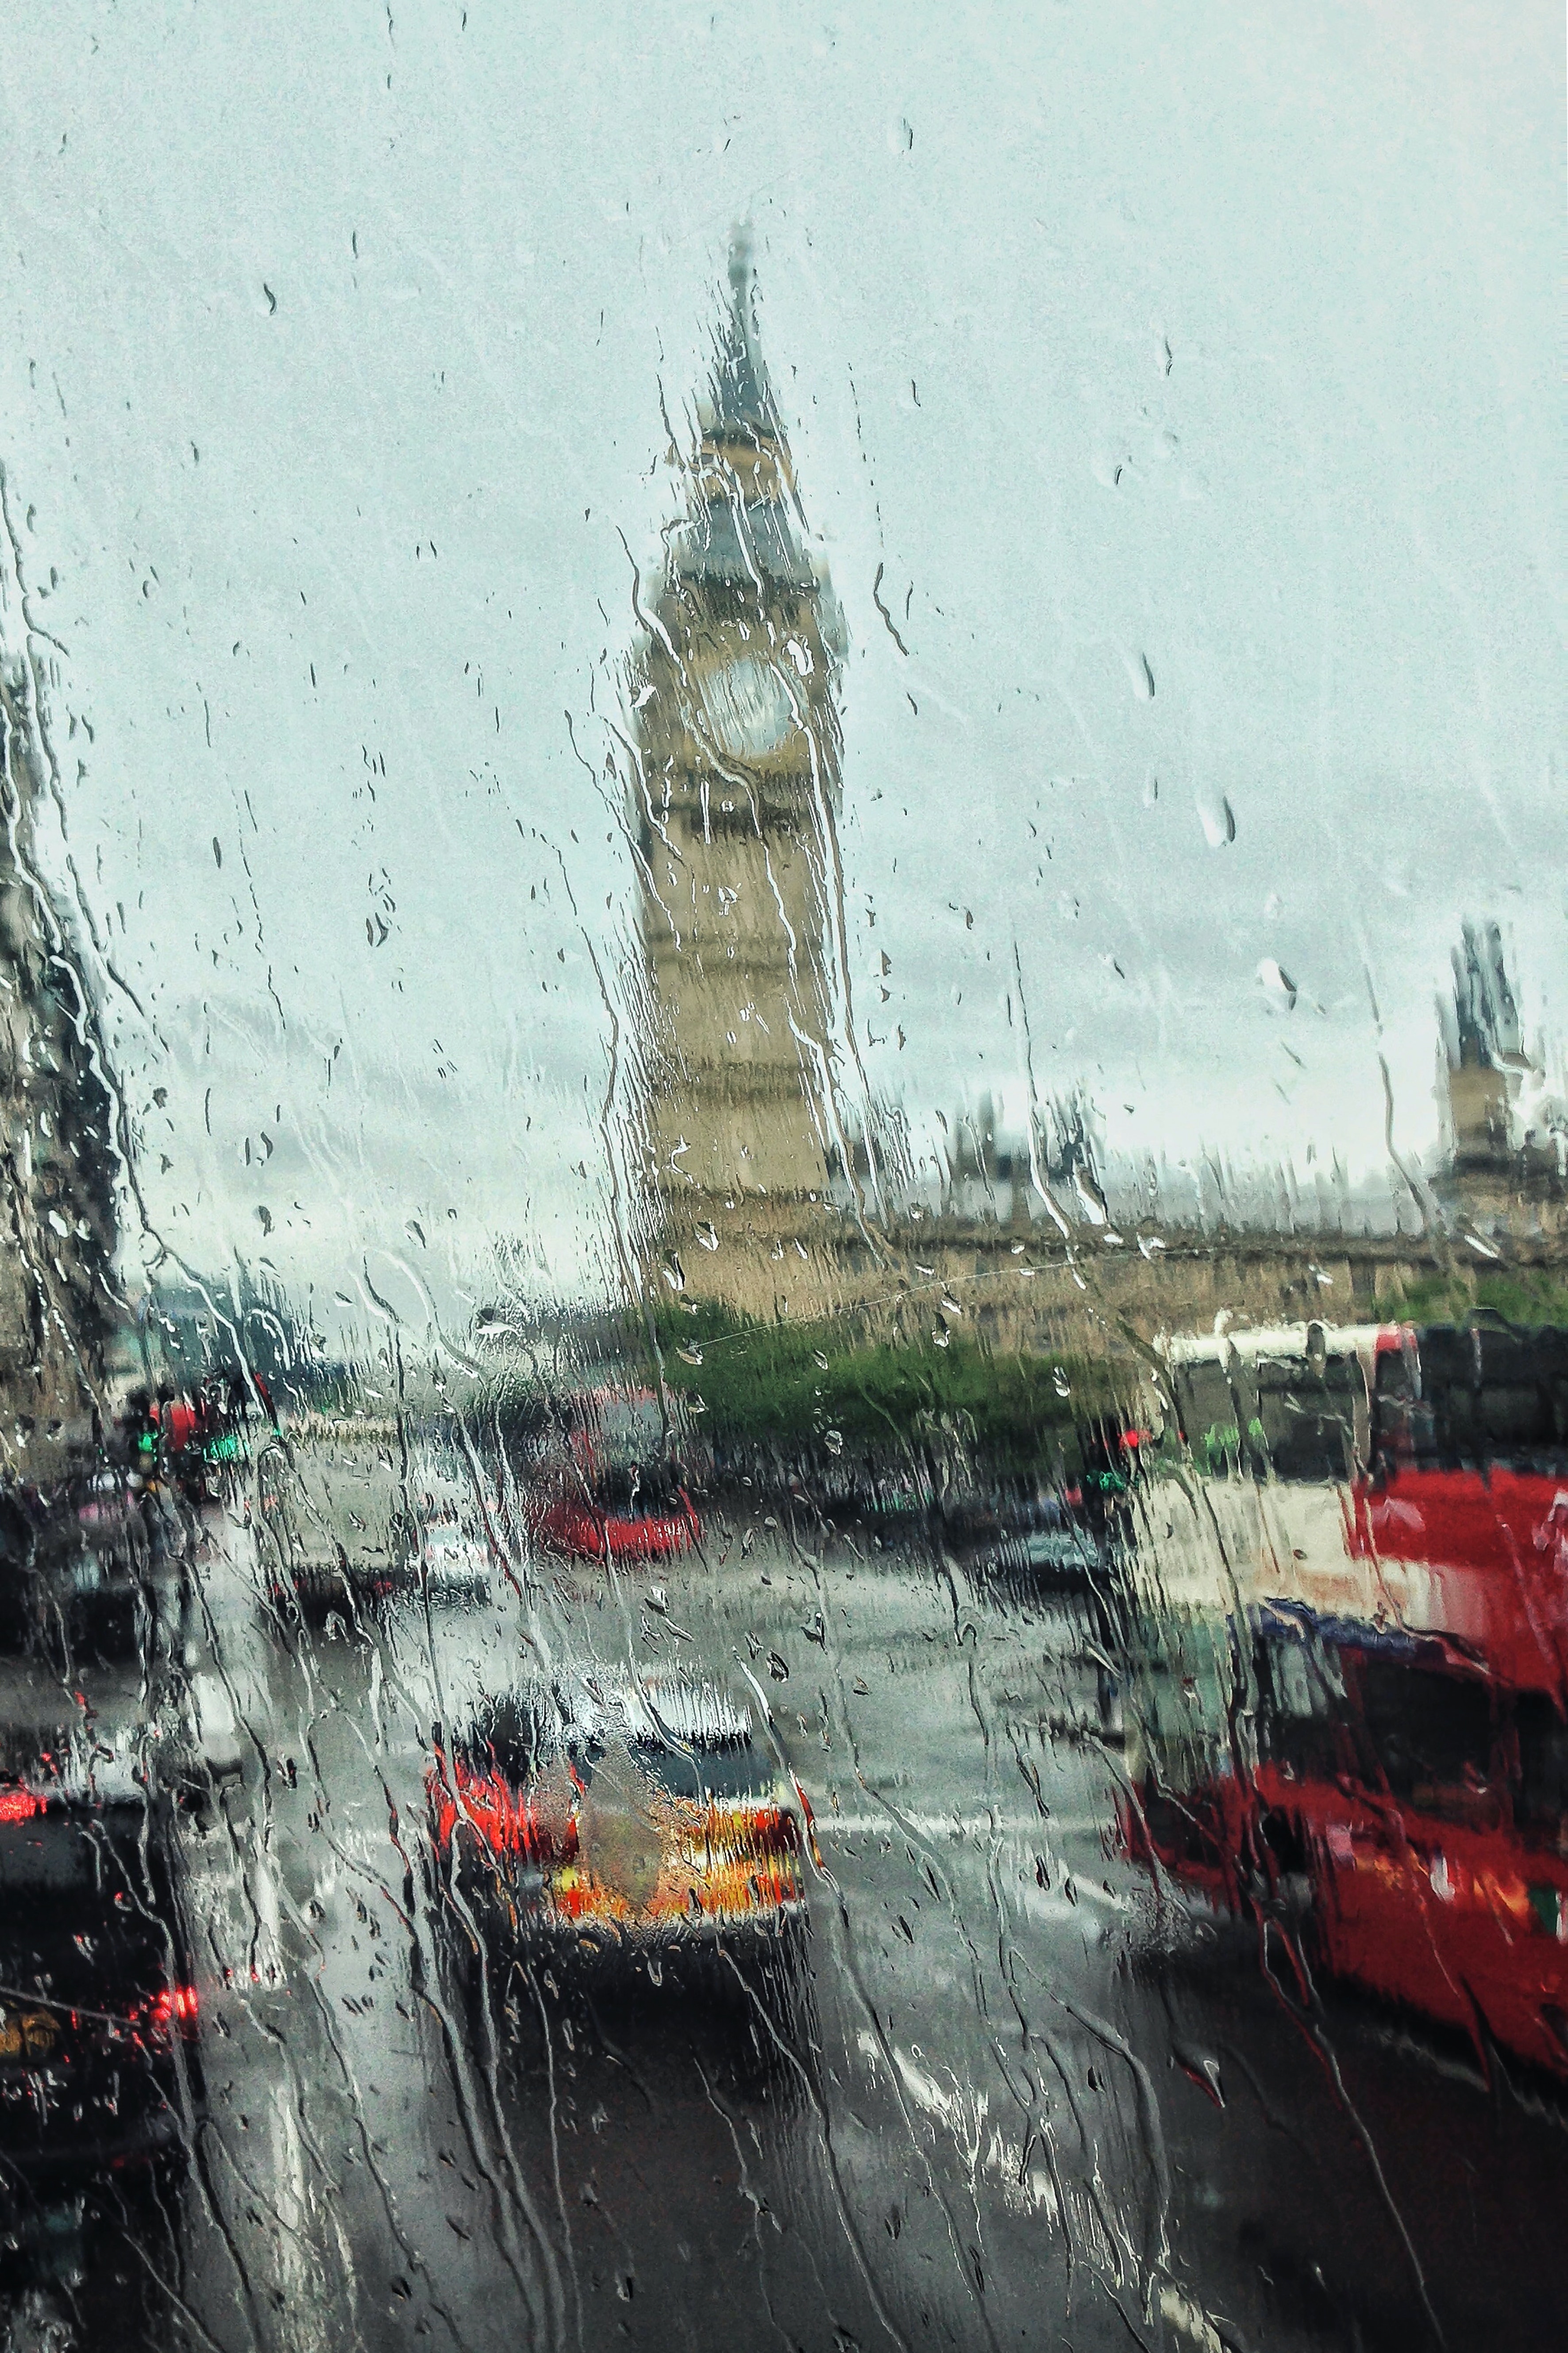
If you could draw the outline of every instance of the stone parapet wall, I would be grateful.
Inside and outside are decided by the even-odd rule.
[[[827,1206],[783,1197],[664,1203],[660,1246],[649,1254],[648,1279],[655,1296],[670,1297],[675,1275],[686,1296],[768,1322],[848,1321],[870,1335],[913,1339],[938,1330],[969,1336],[1004,1352],[1132,1356],[1162,1333],[1213,1330],[1217,1316],[1241,1326],[1319,1320],[1336,1324],[1375,1320],[1404,1295],[1436,1278],[1464,1292],[1490,1271],[1568,1282],[1568,1234],[1560,1219],[1532,1220],[1513,1236],[1497,1233],[1485,1252],[1436,1226],[1428,1234],[1285,1236],[1164,1229],[1159,1240],[1109,1242],[1088,1229],[1065,1239],[1052,1229],[927,1219],[862,1227]]]

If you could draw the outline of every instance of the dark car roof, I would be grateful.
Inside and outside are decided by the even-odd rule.
[[[754,1741],[752,1711],[737,1704],[715,1683],[691,1678],[633,1679],[589,1673],[574,1680],[525,1684],[494,1696],[479,1710],[458,1744],[465,1750],[490,1749],[505,1769],[526,1768],[542,1753],[580,1742],[604,1744],[619,1739],[637,1748],[703,1751],[750,1746]]]

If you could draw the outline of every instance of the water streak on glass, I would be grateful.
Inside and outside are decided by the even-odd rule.
[[[1563,55],[1546,18],[1283,14],[609,8],[582,21],[434,0],[331,20],[279,0],[238,16],[67,1],[8,50],[0,492],[0,2349],[676,2348],[1528,2348],[1558,2341],[1568,2092],[1568,1134],[1553,403],[1545,389]]]

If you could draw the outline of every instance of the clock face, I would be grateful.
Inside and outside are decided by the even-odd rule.
[[[784,744],[795,720],[785,684],[772,665],[753,656],[742,655],[710,672],[702,684],[702,698],[708,726],[719,749],[739,757],[755,757],[773,752]]]

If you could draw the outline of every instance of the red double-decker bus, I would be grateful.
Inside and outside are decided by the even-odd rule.
[[[1225,1611],[1185,1609],[1179,1625],[1144,1615],[1134,1635],[1132,1785],[1123,1816],[1128,1845],[1221,1905],[1292,1918],[1313,1965],[1568,2077],[1568,1332],[1397,1327],[1376,1336],[1368,1403],[1369,1455],[1341,1491],[1342,1560],[1293,1579],[1289,1559],[1230,1564],[1231,1600]]]

